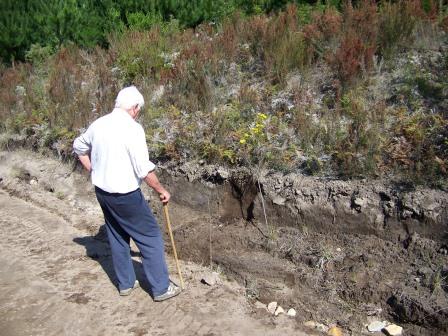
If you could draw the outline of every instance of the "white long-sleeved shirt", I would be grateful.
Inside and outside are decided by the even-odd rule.
[[[110,193],[127,193],[136,190],[140,185],[142,179],[146,177],[149,172],[155,169],[155,165],[150,161],[144,131],[141,125],[134,120],[125,110],[115,108],[112,112],[98,119],[92,123],[85,133],[75,139],[73,146],[76,154],[81,155],[85,155],[90,153],[91,167],[91,176],[93,184],[103,190]]]

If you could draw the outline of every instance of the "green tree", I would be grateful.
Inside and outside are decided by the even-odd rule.
[[[98,44],[104,44],[106,40],[104,35],[105,19],[104,15],[100,15],[98,10],[100,7],[94,5],[100,1],[78,0],[55,0],[50,3],[48,19],[49,30],[59,45],[64,44],[70,41],[76,43],[81,46],[88,47],[92,47]]]
[[[30,38],[31,30],[30,18],[28,15],[24,15],[29,7],[28,1],[21,1],[17,2],[13,0],[2,0],[0,3],[0,14],[1,12],[0,21],[0,57],[6,61],[12,61],[15,59],[22,59],[27,46],[31,44]]]
[[[73,42],[82,47],[92,47],[96,45],[107,46],[107,35],[113,31],[121,31],[125,27],[141,30],[148,29],[155,24],[175,18],[181,27],[193,27],[205,21],[217,21],[229,15],[238,9],[248,15],[257,14],[282,8],[289,2],[312,3],[317,1],[291,0],[251,0],[247,1],[239,0],[20,0],[0,0],[0,56],[6,63],[16,59],[24,60],[25,54],[34,43],[44,47],[49,47],[53,50],[66,43]],[[340,2],[339,0],[328,0],[327,3]]]

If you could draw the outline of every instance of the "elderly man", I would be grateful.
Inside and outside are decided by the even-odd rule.
[[[144,98],[135,87],[131,86],[120,91],[117,97],[114,110],[110,113],[94,121],[84,134],[75,139],[73,147],[85,169],[91,172],[91,178],[94,185],[97,198],[103,212],[112,253],[113,266],[118,280],[118,288],[121,296],[129,295],[139,284],[134,271],[130,251],[130,237],[136,243],[141,253],[144,272],[148,280],[153,297],[155,301],[162,301],[178,295],[181,291],[179,287],[170,282],[164,254],[164,246],[160,229],[139,187],[142,179],[158,193],[162,202],[167,203],[170,198],[169,192],[162,186],[154,172],[155,166],[149,159],[144,130],[135,120],[144,104]]]

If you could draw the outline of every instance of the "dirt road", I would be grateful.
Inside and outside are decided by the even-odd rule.
[[[285,316],[275,319],[267,314],[261,318],[254,316],[244,294],[244,288],[223,278],[223,285],[210,287],[200,283],[201,275],[207,268],[191,263],[182,263],[187,288],[178,298],[160,303],[155,303],[145,290],[138,253],[135,253],[134,262],[138,278],[143,281],[143,288],[137,290],[128,297],[120,297],[114,285],[114,279],[108,245],[101,228],[102,216],[94,203],[75,199],[80,179],[85,183],[85,177],[77,177],[66,173],[68,168],[53,162],[51,168],[52,176],[34,176],[32,170],[39,171],[39,165],[28,159],[26,168],[18,160],[15,170],[9,168],[21,156],[9,157],[7,167],[2,156],[0,202],[0,288],[2,295],[0,299],[0,333],[5,336],[20,335],[258,335],[307,335],[298,330],[294,319]],[[174,260],[168,258],[171,274],[175,277]]]

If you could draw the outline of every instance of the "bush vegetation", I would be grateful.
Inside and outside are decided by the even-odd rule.
[[[147,131],[148,145],[153,159],[204,160],[211,163],[265,167],[286,172],[299,170],[311,174],[334,174],[344,177],[395,175],[418,182],[436,184],[446,180],[448,159],[448,127],[446,107],[448,103],[448,57],[434,48],[447,48],[446,8],[443,2],[410,0],[379,3],[367,0],[352,2],[330,1],[313,5],[306,3],[292,4],[285,1],[202,1],[194,8],[188,1],[163,1],[143,2],[110,0],[104,24],[98,29],[108,33],[100,38],[82,40],[73,32],[69,40],[76,42],[63,44],[57,35],[53,44],[36,36],[5,51],[15,58],[23,54],[24,62],[0,67],[0,128],[5,132],[22,134],[33,147],[40,150],[51,149],[63,157],[70,157],[73,138],[95,118],[110,112],[115,95],[124,85],[135,84],[141,89],[147,102],[141,121]],[[95,15],[102,12],[74,0],[55,3],[75,6],[79,10],[87,8]],[[89,22],[73,21],[68,28],[75,30],[77,23],[89,30]],[[72,15],[73,8],[64,7]]]

